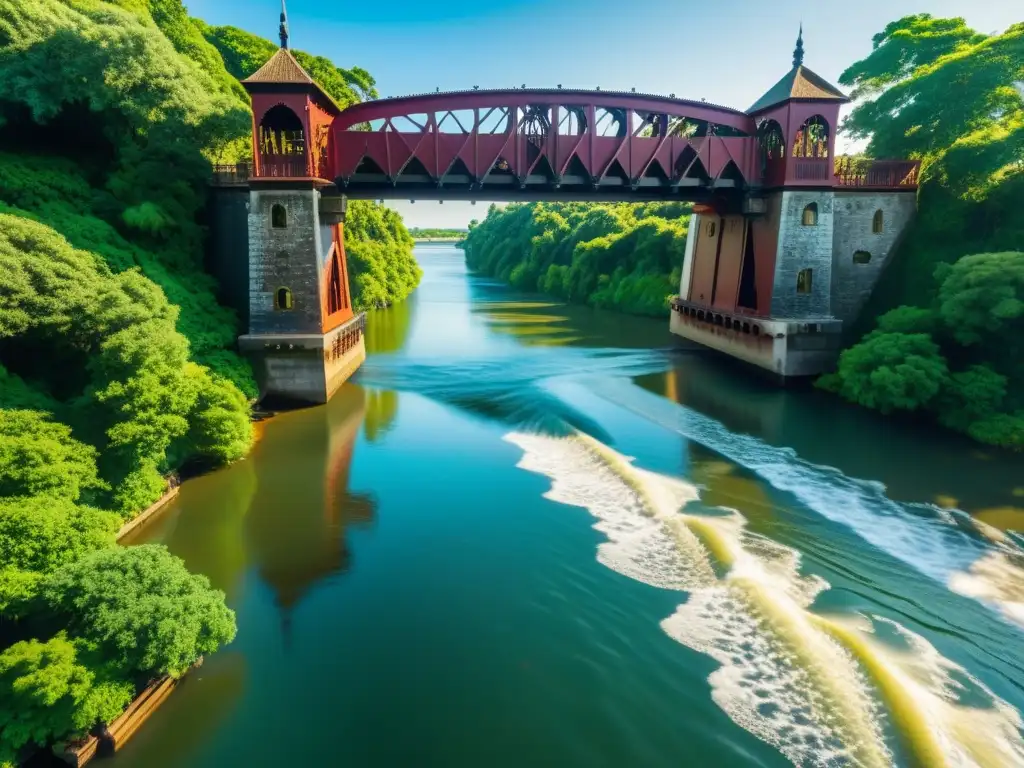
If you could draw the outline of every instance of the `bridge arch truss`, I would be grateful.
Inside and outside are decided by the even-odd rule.
[[[701,199],[730,190],[743,190],[761,183],[756,130],[753,119],[742,112],[705,103],[631,93],[515,89],[499,91],[472,91],[404,97],[357,104],[345,110],[332,123],[330,154],[333,179],[340,191],[355,198],[552,199]]]

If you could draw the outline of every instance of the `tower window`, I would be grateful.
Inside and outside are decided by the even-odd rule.
[[[818,207],[816,203],[809,203],[803,210],[801,222],[802,226],[816,226],[818,222]]]
[[[864,251],[856,251],[853,255],[853,262],[856,264],[868,264],[871,259],[871,253]]]
[[[276,291],[275,298],[275,310],[291,310],[293,306],[292,295],[291,290],[285,287],[281,287]]]
[[[812,292],[812,275],[813,271],[810,267],[805,269],[800,270],[797,276],[797,293],[808,294]]]
[[[273,228],[287,228],[287,212],[284,206],[280,204],[273,204],[271,211],[271,223]]]
[[[872,233],[879,234],[883,233],[883,226],[884,222],[883,217],[883,211],[880,209],[874,213],[872,224]]]

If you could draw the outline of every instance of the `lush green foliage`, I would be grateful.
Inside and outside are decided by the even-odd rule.
[[[216,303],[214,281],[202,270],[203,218],[211,162],[233,162],[249,156],[251,116],[245,91],[178,0],[0,0],[0,236],[0,614],[38,637],[0,652],[0,764],[13,760],[19,747],[67,737],[117,716],[134,693],[137,674],[181,670],[199,654],[210,652],[234,635],[233,617],[220,595],[164,551],[135,553],[113,547],[120,522],[159,496],[165,487],[164,474],[195,458],[217,464],[242,456],[252,440],[247,396],[257,394],[249,366],[233,351],[238,328],[234,314]],[[113,592],[103,598],[102,578]]]
[[[874,38],[872,54],[848,68],[840,79],[860,101],[843,126],[854,138],[869,138],[868,154],[877,157],[915,157],[923,160],[918,216],[865,312],[866,323],[877,317],[878,328],[843,354],[837,374],[824,378],[821,384],[858,403],[881,409],[928,410],[943,424],[984,442],[1024,450],[1024,253],[1019,252],[1024,236],[1020,207],[1024,194],[1024,101],[1012,83],[1024,80],[1024,24],[1016,24],[1000,35],[982,35],[968,28],[962,19],[936,19],[924,14],[895,20]]]
[[[848,67],[839,81],[853,88],[853,96],[860,101],[842,127],[852,138],[869,139],[867,153],[874,157],[912,157],[922,159],[922,181],[919,196],[919,215],[872,300],[869,317],[901,304],[924,306],[933,298],[937,285],[928,279],[939,263],[952,263],[964,255],[1020,249],[1024,239],[1024,221],[1019,214],[1020,200],[1024,199],[1024,101],[1012,83],[1024,80],[1024,23],[1014,25],[1000,35],[982,35],[968,28],[963,19],[936,19],[923,14],[894,21],[874,38],[872,54]]]
[[[46,577],[40,586],[40,600],[58,616],[71,633],[95,645],[111,660],[127,671],[154,672],[180,676],[203,654],[212,652],[235,637],[236,629],[233,613],[224,605],[224,593],[211,589],[207,577],[189,573],[182,562],[160,545],[145,545],[136,547],[105,549],[90,554]]]
[[[455,229],[433,228],[423,228],[413,227],[408,229],[410,234],[414,239],[427,239],[460,240],[464,239],[467,234],[467,230]]]
[[[897,410],[932,412],[940,423],[984,442],[1024,451],[1024,310],[1024,251],[965,256],[951,266],[943,265],[936,270],[939,283],[937,295],[928,308],[901,306],[878,318],[878,328],[842,354],[836,374],[823,377],[818,383],[854,402],[886,412]]]
[[[0,499],[0,613],[13,615],[24,610],[43,576],[95,550],[113,546],[121,520],[116,514],[77,504],[68,499],[57,499],[45,496],[11,497]]]
[[[163,488],[161,473],[169,469],[169,456],[186,455],[185,444],[212,458],[224,460],[240,457],[249,443],[251,430],[243,397],[229,385],[188,360],[188,341],[174,329],[178,313],[157,286],[135,269],[114,274],[91,253],[74,249],[52,229],[23,218],[0,213],[0,340],[12,339],[11,351],[47,349],[54,360],[74,365],[74,374],[61,365],[56,371],[38,366],[28,369],[55,395],[62,395],[61,413],[103,450],[100,460],[101,476],[112,486],[114,505],[128,514],[153,501]],[[21,453],[47,451],[45,430],[22,438],[28,443]],[[12,495],[47,492],[38,480],[23,480]],[[29,428],[30,415],[5,415],[12,432]],[[81,465],[93,462],[90,452],[77,451],[79,469],[66,482],[82,482]],[[226,407],[234,410],[233,418],[212,415]],[[86,484],[99,488],[97,479],[85,477]],[[60,427],[49,425],[50,434]],[[16,474],[9,482],[20,482]]]
[[[362,201],[350,201],[344,233],[346,257],[349,269],[353,304],[360,309],[382,308],[405,299],[418,285],[422,272],[413,255],[413,240],[397,212],[376,202]]]
[[[463,246],[469,267],[504,280],[523,290],[538,290],[570,301],[637,314],[664,315],[668,310],[668,298],[677,290],[685,246],[689,206],[677,203],[625,204],[518,204],[500,209],[492,205],[484,221],[471,227]]]
[[[124,709],[134,693],[134,685],[118,678],[108,666],[97,663],[85,644],[68,639],[63,632],[44,643],[36,640],[19,642],[0,653],[0,765],[13,764],[20,748],[29,743],[45,744],[56,739],[84,733],[96,723],[110,721]]]
[[[203,35],[221,54],[223,65],[231,75],[240,80],[246,78],[260,68],[277,50],[277,44],[232,26],[211,27],[198,20],[191,20]],[[344,107],[360,101],[378,98],[375,80],[367,71],[359,67],[344,69],[336,66],[325,57],[312,55],[300,50],[291,49],[297,61],[340,107]]]
[[[77,501],[82,495],[105,489],[106,485],[97,477],[97,450],[72,438],[70,427],[51,421],[44,413],[22,410],[0,410],[0,497],[9,497],[42,495]]]

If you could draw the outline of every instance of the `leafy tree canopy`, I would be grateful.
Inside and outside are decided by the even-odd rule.
[[[994,337],[1021,336],[1024,332],[1024,252],[978,254],[966,256],[940,273],[945,276],[939,291],[939,314],[958,342],[969,345]]]
[[[44,495],[77,501],[82,494],[105,488],[105,484],[97,477],[96,457],[98,452],[92,447],[72,439],[70,427],[50,420],[43,412],[20,410],[0,410],[0,497]]]
[[[91,654],[83,653],[84,646],[69,639],[64,632],[45,642],[34,640],[19,642],[0,653],[0,762],[13,763],[19,749],[28,744],[46,745],[54,740],[82,734],[98,722],[108,722],[118,716],[132,698],[135,689],[131,683],[118,680],[111,675],[108,668],[87,659]]]
[[[349,268],[353,303],[357,308],[366,309],[387,307],[408,297],[419,283],[422,272],[413,255],[414,242],[398,213],[378,203],[367,201],[350,201],[345,231],[346,256]]]
[[[104,448],[100,462],[103,478],[113,485],[116,504],[127,512],[140,508],[158,497],[162,484],[159,473],[168,465],[168,452],[188,441],[205,454],[224,460],[242,455],[252,436],[244,400],[188,361],[189,342],[174,329],[178,309],[169,304],[160,289],[134,269],[114,275],[88,253],[74,249],[51,229],[25,219],[0,213],[0,335],[29,346],[55,349],[58,357],[76,362],[85,373],[76,389],[67,393],[72,420],[81,420],[93,434],[93,443]],[[234,408],[233,418],[211,419],[213,402],[222,410]],[[216,434],[206,432],[203,427],[216,428]],[[63,370],[49,374],[67,376]],[[40,451],[42,444],[29,441]],[[148,479],[140,483],[139,472]]]
[[[920,276],[932,273],[937,263],[951,263],[966,254],[1018,250],[1024,239],[1024,223],[1019,214],[1019,201],[1024,198],[1024,100],[1013,84],[1024,80],[1024,23],[1015,24],[1001,34],[983,35],[967,27],[963,19],[938,19],[924,13],[894,21],[874,38],[872,54],[848,67],[839,82],[851,87],[858,102],[842,128],[854,138],[868,139],[868,155],[881,158],[917,157],[923,161],[918,220],[904,241],[868,307],[868,316],[902,304],[921,305],[933,299],[933,286]]]
[[[917,216],[867,305],[862,326],[877,318],[877,329],[845,353],[835,376],[824,378],[822,385],[873,408],[929,408],[940,423],[988,443],[1018,449],[1024,448],[1024,258],[1024,222],[1019,213],[1024,194],[1024,99],[1013,83],[1024,81],[1024,24],[1014,24],[1001,34],[985,35],[970,29],[961,18],[941,19],[923,13],[896,20],[874,37],[872,53],[849,67],[840,78],[859,102],[842,127],[855,138],[868,139],[868,154],[875,157],[917,157],[923,162]],[[873,360],[888,371],[894,363],[882,353],[913,348],[918,356],[910,369],[934,371],[939,391],[923,386],[904,368],[906,390],[892,398],[894,380],[879,372],[874,378],[864,369]],[[925,350],[923,338],[939,346],[939,358],[952,373],[938,378],[939,360]]]
[[[938,347],[928,335],[878,332],[870,335],[861,343],[843,352],[839,362],[840,392],[844,397],[865,406],[887,413],[897,409],[911,411],[926,407],[940,391],[948,375],[947,364]]]
[[[493,205],[484,220],[471,227],[463,245],[470,268],[506,280],[521,290],[538,290],[574,302],[639,314],[659,316],[667,313],[669,297],[677,290],[685,246],[690,206],[678,203],[613,204],[517,204],[500,209]]]
[[[204,36],[220,53],[228,72],[239,80],[245,79],[261,67],[278,50],[276,44],[232,26],[213,27],[196,20],[192,20]],[[292,52],[298,62],[323,89],[343,108],[359,101],[375,99],[379,96],[374,78],[364,69],[357,67],[345,69],[336,66],[325,57],[312,55],[293,48]]]
[[[71,633],[93,644],[124,670],[182,675],[200,657],[233,640],[236,630],[234,615],[225,605],[223,593],[210,588],[206,577],[189,573],[182,562],[158,544],[128,548],[116,548],[94,552],[58,570],[40,584],[40,601],[63,620]]]
[[[76,560],[91,551],[112,547],[121,522],[117,514],[42,496],[11,498],[0,500],[0,560],[4,565],[44,574]]]

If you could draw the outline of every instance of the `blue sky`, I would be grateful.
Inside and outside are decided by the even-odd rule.
[[[892,20],[921,11],[937,16],[962,16],[979,32],[998,32],[1024,18],[1024,4],[1017,0],[824,0],[814,3],[666,0],[389,0],[374,2],[355,0],[287,0],[292,46],[330,58],[341,66],[361,65],[376,78],[381,95],[392,96],[428,91],[511,86],[628,89],[699,99],[745,109],[789,69],[799,23],[804,23],[805,65],[834,83],[847,65],[871,52],[871,37]],[[276,41],[280,0],[185,0],[191,13],[214,25],[229,24]],[[482,217],[486,204],[420,202],[395,204],[411,226],[464,226],[471,217]]]

